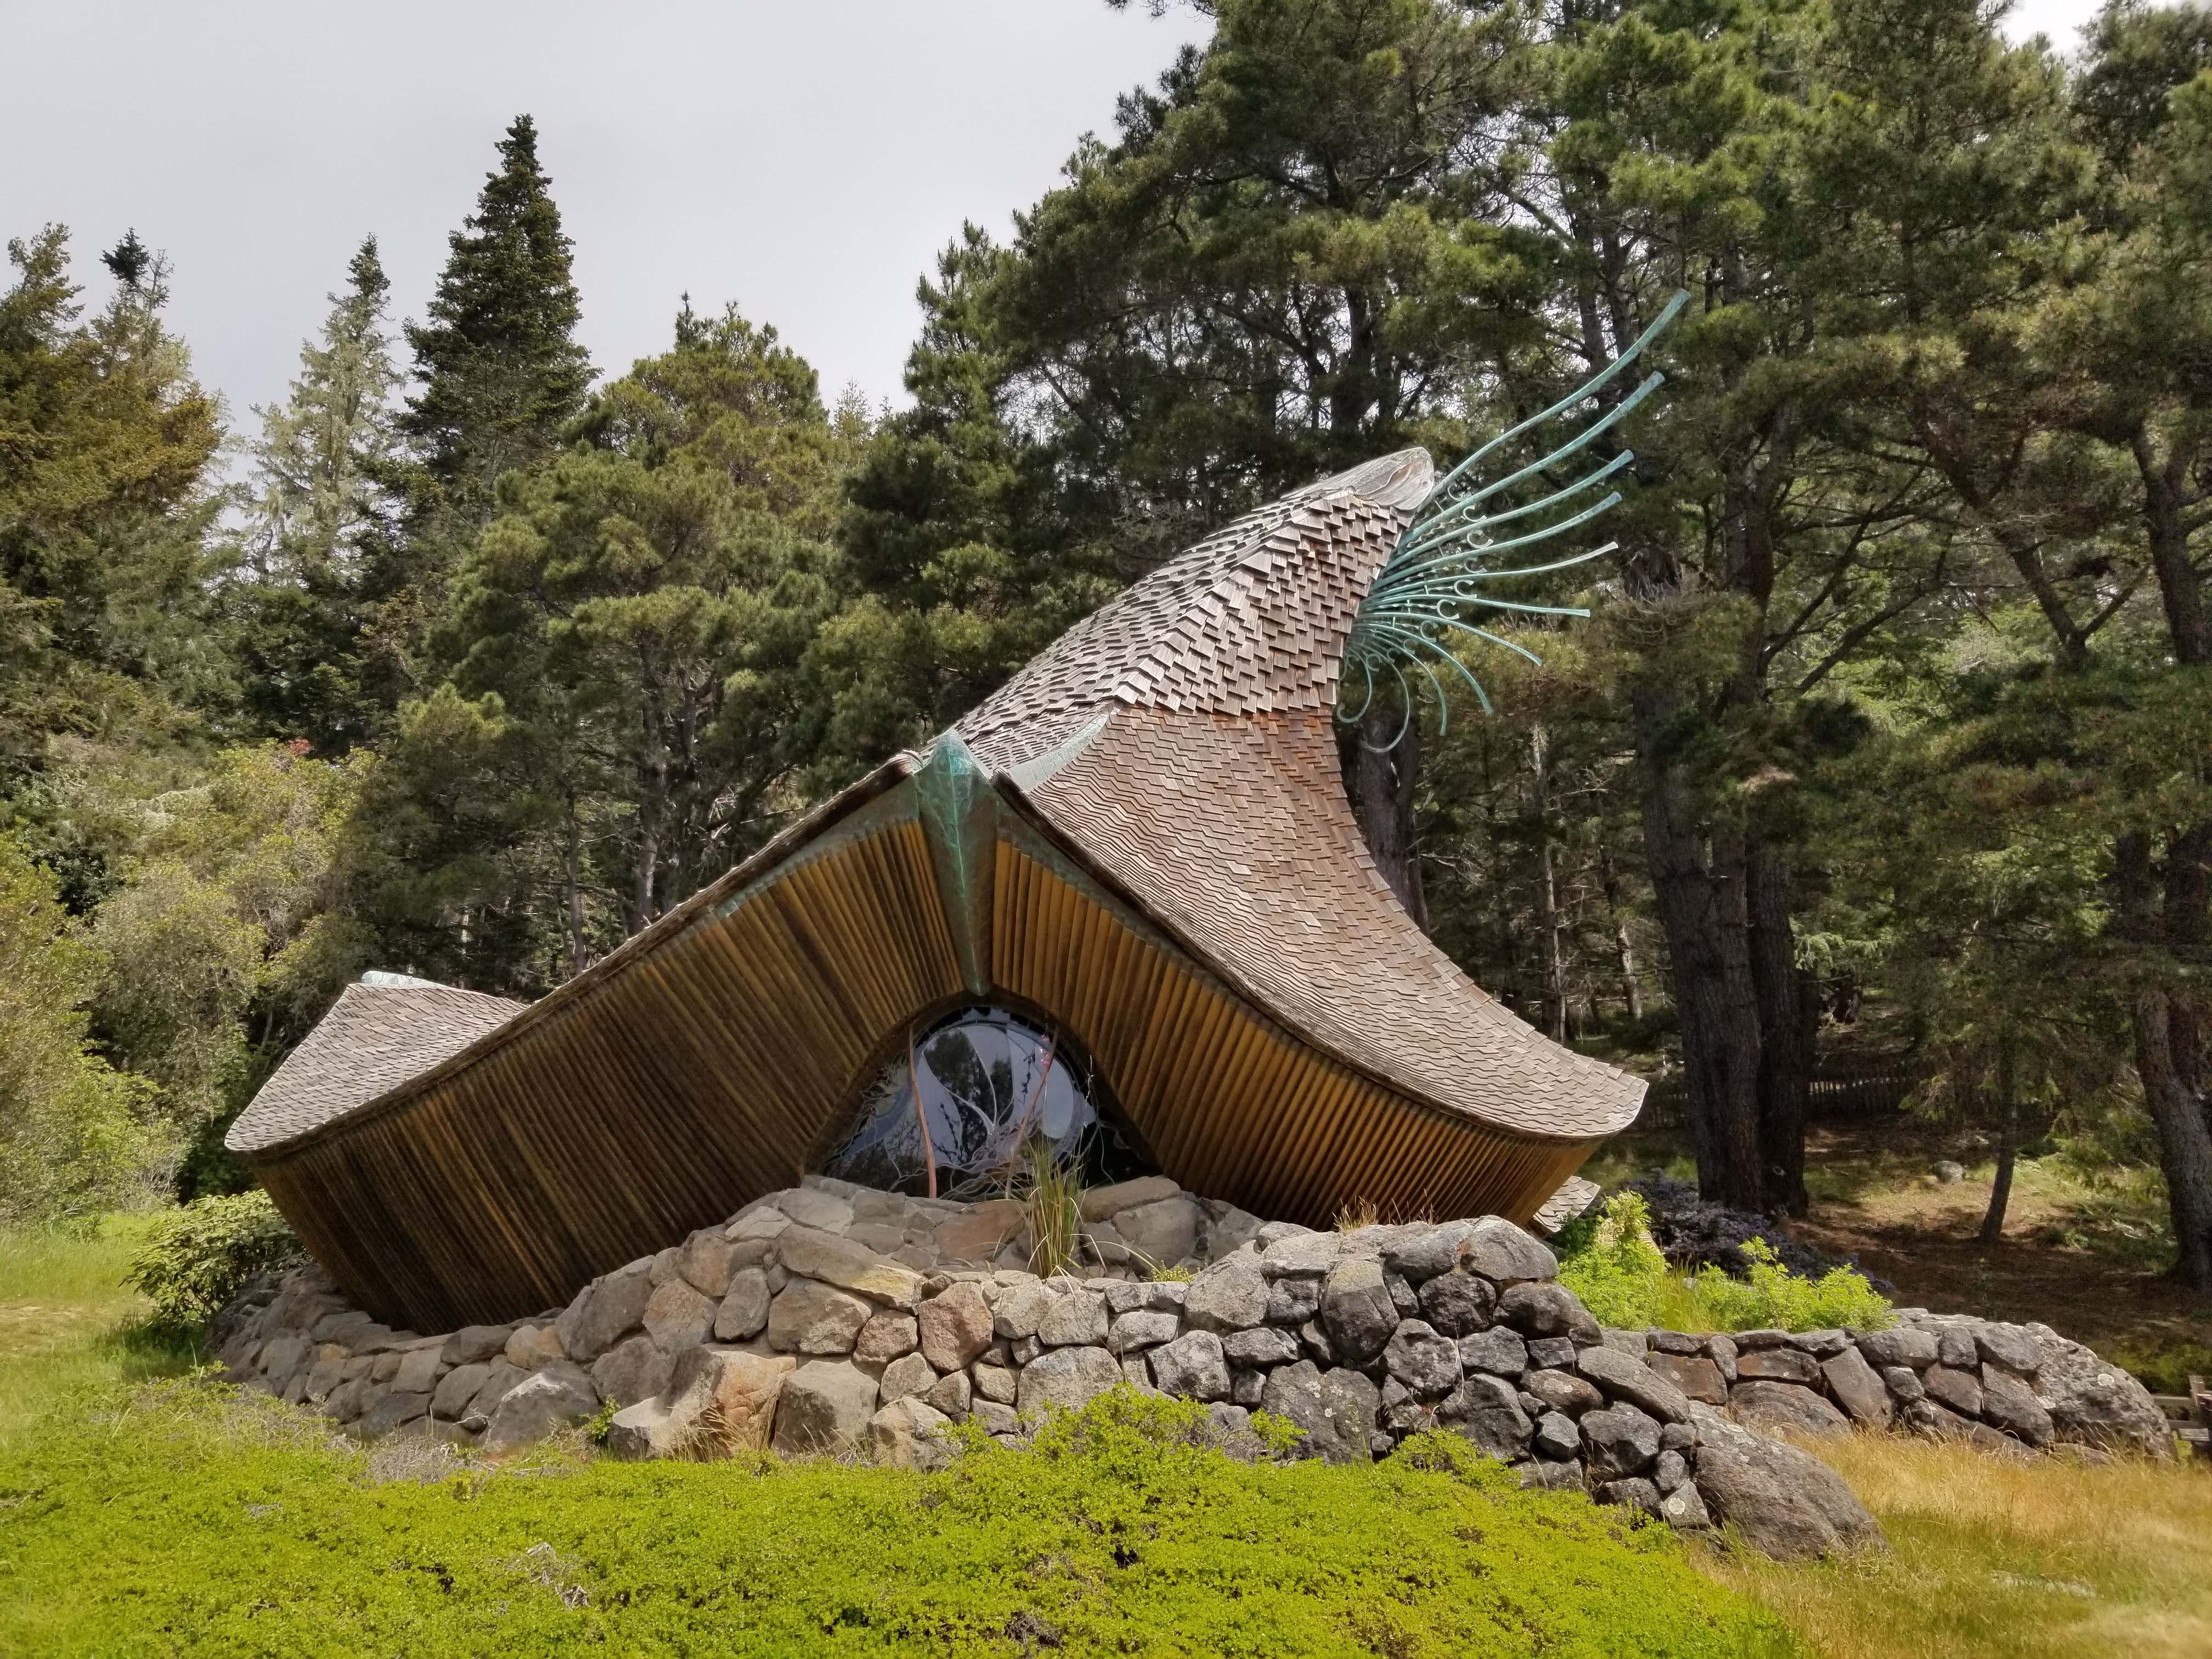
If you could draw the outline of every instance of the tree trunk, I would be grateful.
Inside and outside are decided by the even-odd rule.
[[[2116,840],[2114,853],[2120,929],[2146,956],[2130,1007],[2137,1068],[2148,1108],[2156,1125],[2178,1254],[2177,1270],[2194,1290],[2212,1291],[2212,1126],[2208,1124],[2201,1086],[2187,1068],[2195,1063],[2193,1011],[2171,989],[2160,970],[2168,962],[2160,911],[2160,882],[2148,833],[2129,830]],[[2169,842],[2169,859],[2186,856],[2194,838],[2179,836]]]
[[[1419,711],[1383,708],[1378,702],[1361,720],[1353,754],[1354,800],[1373,861],[1407,913],[1425,931],[1428,919],[1413,833],[1413,805],[1419,760]],[[1404,736],[1386,750],[1401,731]]]
[[[2014,1177],[2019,1125],[2019,1108],[2014,1071],[2014,1052],[2008,1035],[1999,1057],[1997,1085],[2000,1096],[1999,1139],[1996,1173],[1990,1202],[1979,1231],[1979,1242],[1986,1245],[2000,1240]]]
[[[1802,1217],[1809,1207],[1804,1184],[1804,1124],[1812,1065],[1812,1028],[1806,1016],[1806,976],[1796,963],[1790,916],[1793,880],[1782,854],[1753,834],[1745,841],[1750,967],[1758,1005],[1760,1039],[1758,1086],[1763,1208]]]
[[[1563,1043],[1567,1040],[1569,987],[1563,940],[1564,926],[1559,898],[1556,847],[1551,833],[1547,735],[1540,723],[1531,730],[1530,750],[1535,806],[1540,839],[1540,864],[1539,893],[1540,926],[1543,934],[1546,983],[1543,1003],[1547,1028],[1553,1041]]]
[[[1599,868],[1604,896],[1614,927],[1616,956],[1627,1015],[1632,1022],[1640,1023],[1644,1017],[1644,1006],[1632,939],[1622,908],[1618,878],[1609,851],[1601,842],[1599,851]]]
[[[1679,705],[1667,694],[1643,692],[1632,697],[1638,752],[1645,775],[1643,817],[1647,859],[1670,956],[1702,1196],[1745,1211],[1762,1207],[1759,1100],[1760,1038],[1757,998],[1750,965],[1741,837],[1706,834],[1699,823],[1685,765],[1663,750],[1663,735]]]

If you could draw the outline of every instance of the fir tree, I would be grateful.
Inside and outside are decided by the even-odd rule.
[[[410,580],[448,567],[458,549],[494,517],[494,485],[500,474],[533,465],[555,448],[562,426],[580,410],[592,374],[585,352],[573,337],[580,307],[571,275],[571,248],[538,161],[535,124],[519,116],[498,147],[502,166],[488,178],[476,210],[450,239],[451,253],[424,325],[407,327],[421,387],[398,422],[416,451],[411,479]]]
[[[303,345],[301,371],[283,406],[258,410],[264,433],[256,445],[240,654],[247,669],[244,695],[251,720],[271,735],[307,737],[323,750],[344,749],[364,738],[373,712],[361,686],[362,586],[364,569],[385,550],[392,530],[386,489],[395,454],[392,395],[399,380],[384,327],[388,285],[374,236],[365,239],[349,266],[349,286],[335,295],[319,343]]]

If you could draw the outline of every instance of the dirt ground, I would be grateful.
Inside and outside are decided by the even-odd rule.
[[[2025,1160],[2020,1164],[2002,1238],[1988,1246],[1977,1237],[1990,1194],[1993,1170],[1988,1156],[1893,1119],[1875,1122],[1815,1125],[1808,1138],[1808,1185],[1814,1198],[1811,1216],[1789,1231],[1831,1255],[1855,1257],[1869,1275],[1892,1282],[1895,1303],[2006,1320],[2040,1322],[2138,1370],[2160,1356],[2192,1370],[2212,1369],[2212,1304],[2149,1264],[2151,1248],[2130,1242],[2125,1218],[2084,1218],[2085,1194],[2060,1173]],[[1660,1167],[1686,1175],[1686,1145],[1678,1135],[1637,1136],[1607,1149],[1603,1179],[1615,1179]],[[1929,1170],[1946,1158],[1967,1165],[1965,1179],[1941,1185]]]

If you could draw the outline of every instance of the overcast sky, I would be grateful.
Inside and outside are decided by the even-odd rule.
[[[75,232],[78,277],[94,301],[109,287],[95,256],[131,227],[173,260],[172,321],[240,425],[249,405],[278,398],[362,234],[379,236],[399,315],[420,317],[452,231],[471,205],[507,121],[529,111],[575,252],[584,340],[603,373],[665,347],[681,292],[704,311],[733,300],[753,319],[771,323],[820,370],[827,396],[854,382],[873,401],[893,397],[916,323],[914,284],[965,218],[1004,234],[1012,212],[1042,194],[1082,132],[1109,131],[1115,94],[1155,76],[1206,24],[1185,9],[1160,20],[1091,0],[629,0],[620,6],[564,0],[0,0],[0,31],[14,65],[0,111],[0,236],[20,237],[56,221]],[[2068,45],[2095,0],[2022,0],[2011,27]]]

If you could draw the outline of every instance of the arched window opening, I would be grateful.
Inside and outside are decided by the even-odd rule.
[[[1099,1109],[1102,1091],[1089,1061],[1055,1032],[1006,1007],[975,1006],[959,1009],[915,1033],[865,1091],[855,1130],[828,1163],[825,1173],[875,1188],[966,1199],[1006,1188],[1021,1164],[1025,1146],[1040,1142],[1054,1164],[1081,1170],[1087,1180],[1125,1178],[1145,1166]]]

